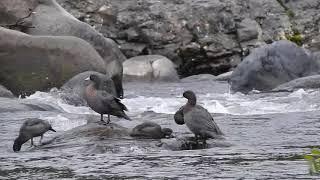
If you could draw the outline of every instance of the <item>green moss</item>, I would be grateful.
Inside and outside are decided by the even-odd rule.
[[[303,38],[300,32],[293,30],[294,31],[292,35],[288,34],[285,35],[286,39],[295,43],[299,46],[302,46],[303,44]]]
[[[291,10],[290,9],[286,10],[286,13],[289,18],[294,18],[295,17],[295,13]]]

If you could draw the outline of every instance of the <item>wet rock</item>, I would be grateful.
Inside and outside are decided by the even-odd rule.
[[[73,76],[84,71],[93,70],[104,73],[105,71],[105,63],[96,51],[85,41],[75,37],[57,36],[31,36],[20,32],[2,28],[0,28],[0,47],[1,51],[0,56],[1,61],[0,72],[0,83],[9,89],[17,96],[22,95],[29,95],[37,91],[46,91],[53,87],[60,87],[66,81]]]
[[[10,91],[5,87],[1,85],[0,86],[0,97],[14,98],[15,97],[12,93],[11,91]]]
[[[85,71],[87,72],[80,73],[73,77],[64,84],[61,88],[62,92],[61,97],[69,103],[67,104],[80,105],[84,105],[86,104],[86,100],[84,98],[84,93],[85,89],[90,83],[90,81],[86,80],[85,79],[89,77],[92,74],[99,76],[102,81],[100,85],[99,90],[103,90],[115,96],[117,96],[117,95],[114,84],[111,78],[104,74],[98,72],[90,71]]]
[[[233,71],[231,78],[231,90],[235,92],[239,91],[245,93],[246,93],[254,89],[261,91],[266,91],[271,90],[277,86],[284,83],[300,77],[309,76],[318,73],[319,69],[319,65],[305,49],[299,47],[293,43],[288,41],[283,40],[256,49],[240,63],[238,67]]]
[[[82,39],[90,43],[100,55],[105,62],[106,66],[105,67],[107,72],[112,78],[114,82],[119,96],[122,96],[123,92],[122,83],[122,75],[123,71],[122,62],[126,59],[119,49],[117,44],[113,40],[106,38],[92,27],[85,23],[80,21],[74,17],[66,11],[54,0],[39,0],[39,5],[35,8],[36,13],[32,17],[32,25],[36,27],[28,29],[27,33],[34,35],[41,35],[64,36],[74,36]]]
[[[216,147],[230,147],[231,145],[230,143],[224,142],[220,140],[207,140],[205,144],[201,141],[199,141],[197,142],[194,137],[181,137],[181,138],[161,139],[161,143],[158,145],[161,146],[163,148],[175,151],[188,150],[207,149],[213,148]]]
[[[316,75],[312,76],[309,76],[296,79],[293,80],[286,83],[280,85],[273,89],[272,91],[291,91],[289,92],[299,89],[316,89],[320,88],[320,75]]]
[[[229,71],[231,72],[227,72],[219,75],[215,77],[215,80],[218,81],[229,81],[233,72],[234,71]]]
[[[6,98],[0,97],[0,113],[7,112],[27,111],[52,111],[61,112],[61,109],[58,107],[56,107],[46,104],[36,101],[28,100],[24,99],[12,98]]]
[[[216,76],[209,74],[198,74],[200,75],[195,75],[191,76],[181,79],[181,82],[187,83],[188,82],[193,82],[206,81],[210,81],[215,80]]]
[[[65,132],[55,139],[55,142],[67,142],[71,140],[76,142],[78,138],[80,141],[83,137],[84,140],[85,138],[89,141],[102,140],[102,139],[115,138],[128,137],[129,133],[128,129],[113,123],[111,123],[107,125],[101,124],[98,122],[93,122],[85,125],[79,126]]]
[[[134,57],[129,59],[123,63],[124,69],[124,79],[128,81],[133,81],[137,80],[144,81],[177,81],[180,79],[179,78],[173,64],[170,60],[165,57],[158,55],[150,55],[146,56],[140,56]]]

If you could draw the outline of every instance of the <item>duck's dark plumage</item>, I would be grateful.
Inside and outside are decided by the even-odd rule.
[[[101,115],[101,121],[103,121],[103,114],[108,114],[108,124],[110,120],[110,115],[116,116],[120,118],[124,118],[128,120],[130,120],[130,118],[126,115],[124,111],[128,111],[125,105],[121,103],[119,99],[113,95],[107,92],[99,90],[97,90],[97,87],[99,87],[100,80],[98,76],[94,75],[90,75],[90,79],[92,83],[86,87],[85,96],[85,98],[89,107],[93,110]]]
[[[215,138],[219,137],[223,134],[211,115],[205,108],[201,106],[196,104],[196,95],[191,91],[185,91],[183,94],[184,97],[188,99],[188,102],[177,111],[175,115],[175,120],[178,124],[185,123],[190,130],[190,131],[194,133],[196,137],[199,136],[204,139],[211,138]]]
[[[172,133],[172,130],[169,128],[161,128],[161,126],[156,123],[152,122],[145,122],[141,124],[140,124],[133,128],[130,134],[130,136],[136,137],[147,138],[162,139],[160,138],[170,137]]]
[[[40,119],[35,119],[37,118],[33,119],[27,119],[22,125],[20,129],[18,138],[16,138],[14,142],[13,149],[15,152],[18,151],[20,151],[22,145],[26,142],[31,139],[31,145],[33,145],[33,137],[36,137],[41,136],[40,142],[41,141],[44,133],[50,130],[56,132],[49,123],[48,121]]]

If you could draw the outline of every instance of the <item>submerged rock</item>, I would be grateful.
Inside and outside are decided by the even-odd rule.
[[[181,79],[181,82],[187,83],[188,82],[192,82],[207,81],[212,81],[216,79],[216,76],[209,74],[198,74],[200,75],[195,75],[191,76]]]
[[[1,51],[0,56],[1,61],[0,72],[0,83],[13,92],[16,96],[23,95],[29,95],[37,91],[46,91],[53,87],[60,87],[66,81],[73,76],[84,71],[92,70],[104,73],[105,71],[105,63],[96,51],[92,47],[90,44],[83,40],[75,37],[65,36],[31,36],[20,32],[7,29],[0,27],[0,47]]]
[[[128,81],[170,81],[170,82],[179,80],[174,64],[168,59],[166,57],[158,55],[149,55],[147,56],[139,56],[131,58],[127,60],[123,63],[124,69],[124,79]]]
[[[117,90],[118,96],[122,96],[123,92],[122,83],[122,75],[123,71],[122,62],[126,59],[119,49],[117,45],[110,39],[106,38],[92,27],[85,23],[80,21],[74,17],[65,10],[54,0],[38,0],[39,3],[35,10],[36,13],[32,15],[32,25],[36,28],[29,28],[27,32],[28,34],[37,35],[67,36],[74,36],[82,39],[90,43],[100,55],[105,62],[105,66],[107,73],[113,80],[115,84]]]
[[[90,81],[86,80],[85,79],[89,77],[89,76],[93,74],[99,76],[102,82],[100,85],[99,90],[102,90],[112,94],[117,97],[117,95],[114,84],[111,78],[107,75],[98,72],[90,71],[85,71],[87,72],[80,73],[73,77],[69,80],[61,87],[62,93],[62,98],[66,100],[69,104],[78,105],[84,105],[86,104],[86,100],[84,98],[85,89],[90,83]]]
[[[299,47],[295,44],[289,41],[282,40],[256,49],[248,56],[243,60],[233,72],[230,79],[231,85],[231,90],[235,92],[239,91],[245,93],[246,93],[254,89],[261,91],[267,91],[272,89],[279,85],[297,78],[313,75],[318,73],[320,67],[317,61],[304,49]]]
[[[320,88],[320,75],[315,75],[313,76],[309,76],[296,79],[293,80],[286,83],[280,85],[272,90],[273,91],[293,91],[299,89],[316,89]]]

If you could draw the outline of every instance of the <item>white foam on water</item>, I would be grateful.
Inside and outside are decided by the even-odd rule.
[[[47,117],[39,117],[42,119],[48,120],[51,125],[52,125],[53,129],[60,131],[64,131],[69,130],[76,127],[83,125],[87,123],[87,120],[83,118],[77,119],[68,119],[68,118],[63,116],[63,115],[58,114],[57,116]]]
[[[33,94],[25,98],[28,99],[37,100],[39,101],[50,105],[54,105],[59,107],[68,113],[81,114],[94,114],[96,113],[89,108],[90,107],[84,106],[75,106],[68,104],[63,100],[51,94],[50,93],[37,91]]]
[[[237,115],[270,114],[268,113],[272,113],[301,112],[319,110],[320,110],[320,103],[318,103],[317,98],[320,92],[318,91],[307,91],[300,89],[289,94],[275,96],[271,94],[262,96],[256,95],[245,95],[241,93],[230,94],[230,93],[219,94],[215,93],[199,94],[198,97],[198,103],[208,109],[209,113],[217,113]],[[148,111],[152,111],[157,113],[174,114],[179,108],[185,104],[187,100],[185,98],[172,96],[168,95],[168,97],[154,97],[134,96],[131,98],[122,99],[122,103],[128,107],[130,114],[139,114]],[[84,106],[77,107],[66,103],[61,99],[54,96],[48,93],[42,92],[36,92],[36,93],[26,98],[29,99],[33,99],[53,105],[53,104],[61,108],[67,113],[80,114],[97,114],[88,107]]]

